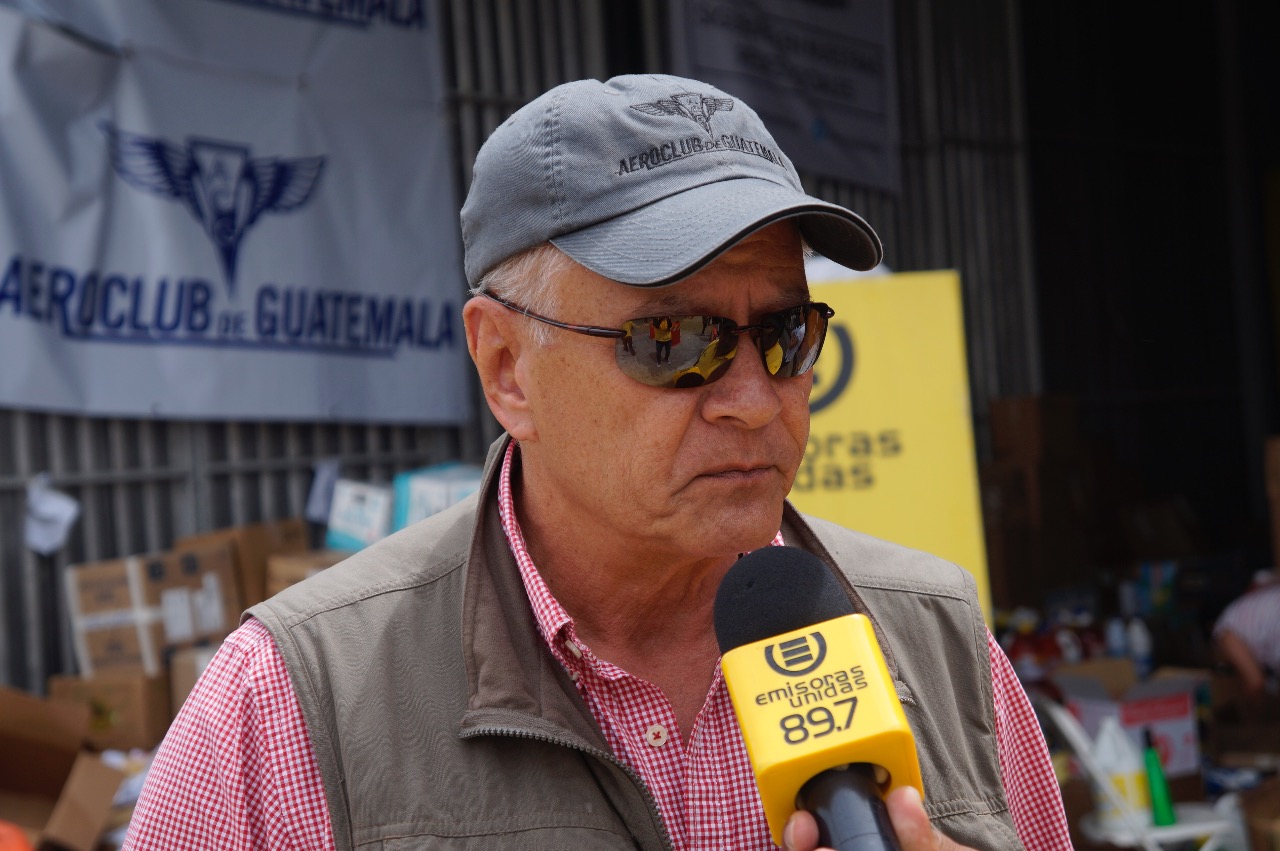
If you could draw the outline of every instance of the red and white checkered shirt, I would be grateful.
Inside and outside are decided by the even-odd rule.
[[[252,619],[228,637],[175,720],[152,765],[124,845],[125,851],[148,849],[334,849],[334,844],[318,764],[284,663],[268,631]],[[676,849],[768,849],[773,847],[744,745],[721,674],[717,674],[685,745],[670,703],[659,689],[593,654],[575,635],[573,621],[546,588],[526,549],[512,505],[509,450],[500,476],[500,509],[505,530],[549,650],[570,673],[617,756],[633,768],[653,794]],[[1071,848],[1061,797],[1036,716],[1001,648],[988,634],[994,690],[996,730],[1003,781],[1017,832],[1029,851],[1060,851]]]

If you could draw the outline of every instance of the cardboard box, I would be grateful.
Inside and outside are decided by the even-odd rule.
[[[328,549],[356,551],[390,534],[393,515],[393,491],[391,487],[346,479],[340,479],[335,483],[326,536],[325,545]]]
[[[1241,802],[1245,825],[1251,848],[1255,851],[1280,851],[1280,777],[1272,777],[1258,786],[1240,793]]]
[[[1249,769],[1267,772],[1280,770],[1280,696],[1266,695],[1247,699],[1240,682],[1234,674],[1215,673],[1210,682],[1210,709],[1207,729],[1208,747],[1216,763],[1227,767]]]
[[[1215,762],[1229,768],[1252,769],[1264,772],[1280,771],[1280,720],[1268,722],[1237,722],[1228,724],[1216,723],[1209,733]]]
[[[241,607],[236,585],[230,545],[224,541],[183,552],[166,552],[73,566],[66,571],[66,587],[73,634],[81,674],[87,678],[108,670],[141,672],[154,677],[164,672],[167,650],[223,637],[237,625]]]
[[[90,714],[85,706],[54,700],[43,700],[16,690],[0,687],[0,774],[0,819],[19,825],[34,846],[47,843],[76,851],[94,851],[124,774],[104,764],[97,756],[82,749]]]
[[[1203,679],[1186,673],[1157,672],[1145,681],[1139,683],[1132,660],[1124,658],[1102,658],[1058,667],[1051,678],[1065,697],[1065,703],[1091,737],[1096,736],[1103,718],[1111,715],[1119,717],[1121,725],[1139,749],[1143,748],[1143,730],[1150,728],[1168,778],[1180,777],[1199,772],[1201,763],[1196,708],[1196,692]]]
[[[314,575],[352,555],[352,551],[344,550],[319,549],[300,553],[275,554],[268,559],[267,590],[269,596],[273,596],[288,587]]]
[[[200,677],[220,647],[220,643],[185,648],[175,651],[170,661],[169,677],[170,681],[170,700],[172,711],[175,716],[181,708]]]
[[[98,750],[112,749],[127,750],[134,748],[148,750],[156,746],[164,736],[171,720],[169,677],[167,673],[152,677],[136,672],[112,672],[108,671],[89,679],[74,676],[56,675],[48,680],[49,697],[86,706],[90,712],[88,740]]]
[[[269,597],[266,591],[267,560],[274,554],[306,551],[309,547],[307,524],[301,517],[278,520],[231,527],[177,539],[174,550],[183,551],[202,548],[214,543],[228,541],[232,544],[240,601],[247,608]]]

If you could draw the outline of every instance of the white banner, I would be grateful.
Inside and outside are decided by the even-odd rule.
[[[119,416],[233,419],[317,419],[458,424],[471,416],[461,312],[463,297],[457,202],[445,114],[440,23],[430,0],[182,0],[0,0],[0,363],[0,406]]]
[[[900,186],[899,134],[891,4],[886,0],[672,0],[669,18],[675,72],[710,83],[745,101],[759,114],[781,148],[802,171],[896,192]]]

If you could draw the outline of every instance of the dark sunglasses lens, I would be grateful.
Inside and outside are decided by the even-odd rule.
[[[617,363],[626,375],[646,385],[658,387],[695,387],[718,380],[726,372],[738,351],[738,325],[731,320],[713,316],[685,315],[634,319],[623,327],[632,333],[618,340],[615,351]],[[769,374],[785,377],[798,376],[811,369],[820,350],[827,324],[824,307],[800,306],[765,317],[756,341]]]
[[[626,375],[646,385],[660,387],[693,387],[716,380],[728,367],[736,353],[737,337],[729,330],[737,328],[733,323],[713,316],[681,315],[642,318],[631,321],[631,337],[619,339],[614,353],[619,366]]]
[[[761,347],[766,356],[766,366],[772,374],[784,377],[792,377],[802,375],[811,369],[820,353],[827,329],[826,307],[822,305],[808,305],[774,315],[771,319],[775,320],[778,337],[776,348],[780,353],[777,369],[773,368],[768,355],[769,350]]]

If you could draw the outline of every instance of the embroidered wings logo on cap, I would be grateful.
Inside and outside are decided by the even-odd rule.
[[[308,203],[325,164],[324,156],[287,159],[272,157],[252,158],[249,146],[211,140],[189,139],[185,147],[161,139],[121,131],[105,123],[101,126],[108,139],[110,159],[116,172],[131,186],[184,204],[201,225],[216,247],[229,292],[234,296],[236,259],[242,238],[264,212],[293,212]]]
[[[656,116],[675,115],[684,117],[697,123],[707,134],[711,136],[710,119],[713,114],[719,111],[732,111],[735,102],[728,98],[717,98],[695,93],[675,93],[668,98],[652,102],[631,105],[631,108],[643,113]]]

